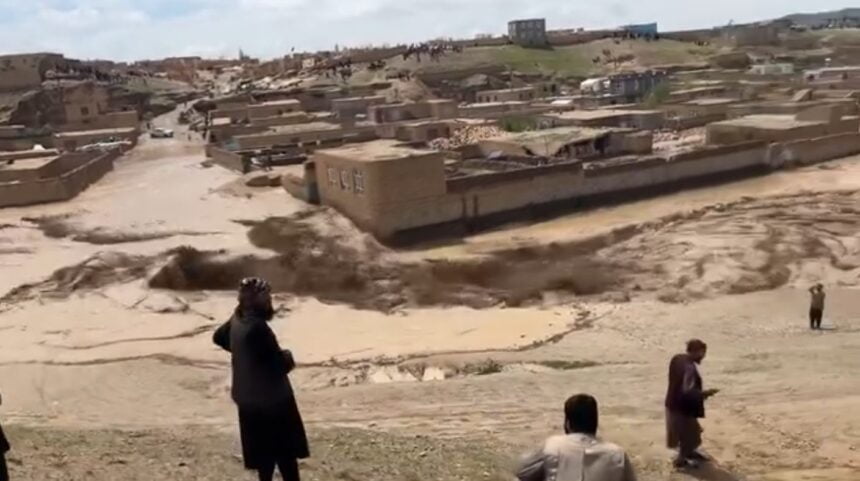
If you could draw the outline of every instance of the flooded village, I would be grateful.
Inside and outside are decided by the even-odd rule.
[[[298,464],[304,480],[512,480],[523,455],[565,429],[565,399],[584,392],[599,400],[601,438],[622,447],[639,480],[855,481],[860,478],[860,296],[860,20],[848,14],[824,14],[667,32],[654,22],[603,29],[556,28],[553,18],[515,18],[491,35],[284,55],[275,59],[182,57],[127,62],[78,59],[59,53],[1,54],[0,65],[0,419],[12,448],[6,455],[11,480],[244,480],[248,453],[231,398],[231,358],[211,342],[216,329],[234,315],[238,288],[263,278],[273,306],[272,332],[296,363],[289,375],[312,455]],[[706,341],[709,357],[698,368],[708,387],[720,387],[701,422],[708,464],[679,470],[666,443],[667,366],[692,338]],[[823,327],[810,329],[810,288],[820,283],[828,294],[823,310]]]

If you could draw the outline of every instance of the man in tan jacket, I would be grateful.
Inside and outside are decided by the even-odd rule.
[[[565,404],[565,435],[558,435],[549,438],[541,449],[526,458],[517,474],[519,481],[636,481],[636,476],[631,463],[624,450],[617,445],[599,440],[596,436],[598,425],[598,405],[595,398],[585,393],[571,397]]]

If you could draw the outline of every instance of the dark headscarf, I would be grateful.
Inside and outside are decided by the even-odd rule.
[[[271,302],[271,298],[267,295],[271,293],[271,286],[267,281],[261,278],[253,277],[243,278],[240,283],[239,290],[239,304],[235,312],[240,315],[249,315],[260,320],[269,321],[274,317],[275,312]]]

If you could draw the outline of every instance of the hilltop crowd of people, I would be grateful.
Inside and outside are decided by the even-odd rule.
[[[402,59],[406,61],[414,56],[417,62],[420,63],[422,54],[430,58],[431,61],[437,62],[448,52],[461,53],[463,50],[462,46],[453,44],[435,43],[428,43],[415,44],[410,44],[402,55]]]

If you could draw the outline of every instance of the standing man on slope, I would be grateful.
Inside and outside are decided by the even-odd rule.
[[[213,337],[213,342],[231,354],[232,376],[231,394],[238,408],[243,457],[246,468],[257,471],[259,481],[273,481],[276,465],[284,481],[300,481],[298,460],[309,458],[309,448],[303,423],[288,375],[295,366],[292,354],[281,349],[273,332],[268,324],[275,316],[269,283],[260,278],[246,278],[241,281],[237,306],[230,320],[217,329]]]
[[[811,295],[811,299],[809,315],[810,321],[810,328],[813,330],[820,330],[822,321],[825,301],[826,296],[823,284],[819,283],[809,289]]]
[[[695,339],[688,342],[686,353],[674,356],[670,363],[668,377],[668,388],[665,402],[667,429],[667,446],[680,451],[674,462],[675,468],[697,468],[700,462],[709,460],[697,450],[702,444],[702,429],[698,420],[705,417],[704,401],[719,392],[717,389],[703,390],[703,382],[697,367],[705,358],[708,346],[701,340]]]

